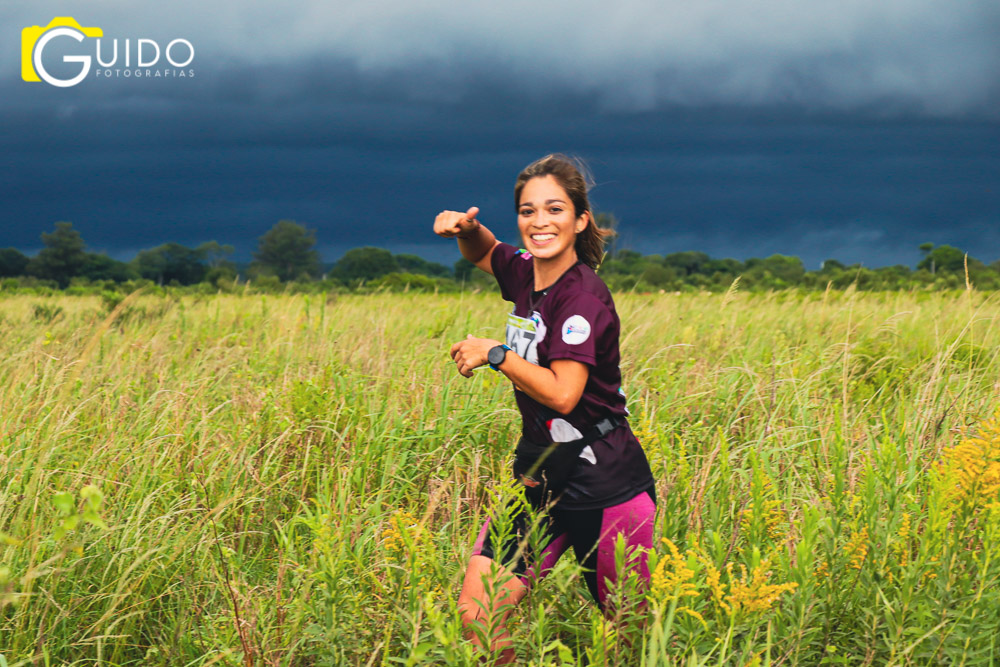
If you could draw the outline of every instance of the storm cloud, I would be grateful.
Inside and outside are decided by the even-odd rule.
[[[351,63],[356,77],[375,80],[396,76],[395,98],[444,104],[468,101],[468,87],[481,77],[501,77],[516,83],[525,102],[565,88],[592,99],[602,110],[647,111],[670,106],[799,106],[812,109],[864,111],[876,114],[918,113],[930,116],[996,115],[1000,92],[1000,5],[993,0],[956,3],[943,0],[847,0],[831,4],[798,0],[710,0],[694,3],[677,0],[635,0],[619,3],[598,1],[542,3],[520,0],[505,3],[313,1],[287,6],[256,0],[224,5],[185,0],[135,9],[132,2],[99,2],[71,8],[65,3],[25,3],[0,9],[4,26],[45,25],[53,11],[72,11],[86,24],[103,26],[107,37],[187,38],[197,46],[199,68],[224,74],[230,67],[305,66],[319,58]],[[295,92],[295,81],[261,79],[261,88],[241,89],[241,94],[277,97]],[[17,58],[9,57],[0,72],[6,82],[16,73]],[[15,55],[15,40],[7,40],[9,55]]]
[[[291,9],[253,0],[224,8],[186,1],[137,9],[123,2],[35,3],[0,7],[0,22],[9,30],[0,50],[0,186],[4,196],[0,243],[32,250],[55,220],[71,219],[91,246],[121,257],[166,240],[192,244],[214,238],[249,254],[255,238],[282,217],[314,226],[327,260],[356,245],[379,245],[447,261],[455,250],[428,237],[429,222],[440,209],[478,205],[499,230],[513,229],[512,181],[518,170],[537,156],[558,149],[587,157],[596,176],[595,204],[621,218],[622,244],[649,252],[695,249],[721,255],[799,254],[812,265],[831,256],[872,265],[915,261],[921,241],[962,245],[989,262],[1000,255],[1000,4],[913,1],[880,3],[728,2],[526,3],[302,3]],[[89,79],[68,90],[20,82],[20,27],[45,24],[58,14],[104,28],[106,38],[189,39],[196,49],[193,78],[163,80]]]

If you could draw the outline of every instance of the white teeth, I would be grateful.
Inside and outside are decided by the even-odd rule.
[[[535,234],[531,236],[532,239],[538,241],[546,241],[555,238],[556,234]]]

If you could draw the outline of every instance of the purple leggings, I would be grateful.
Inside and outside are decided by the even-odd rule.
[[[572,546],[577,560],[584,568],[584,578],[593,597],[603,610],[609,586],[616,582],[615,544],[620,534],[626,542],[626,569],[637,574],[648,585],[647,551],[652,545],[655,505],[654,493],[652,489],[640,493],[629,500],[609,508],[590,510],[567,510],[556,507],[549,509],[543,525],[544,534],[538,557],[533,557],[527,546],[520,550],[531,519],[527,513],[520,513],[513,518],[513,534],[505,541],[500,560],[517,574],[521,582],[527,586],[547,575],[567,549]],[[497,560],[497,553],[490,530],[491,519],[483,524],[472,553]]]

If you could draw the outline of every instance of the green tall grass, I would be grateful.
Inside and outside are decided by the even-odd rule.
[[[507,308],[495,294],[358,296],[135,296],[120,302],[88,297],[6,297],[0,307],[0,665],[369,665],[480,664],[462,636],[455,605],[465,563],[482,520],[512,491],[505,482],[519,423],[508,384],[488,369],[467,380],[457,375],[446,350],[468,333],[500,338]],[[624,374],[633,426],[647,450],[659,487],[653,590],[624,580],[615,616],[604,619],[587,597],[578,566],[568,557],[519,607],[511,627],[523,665],[990,664],[997,659],[1000,426],[985,421],[1000,407],[1000,311],[995,295],[973,292],[859,294],[849,291],[822,294],[618,295]]]

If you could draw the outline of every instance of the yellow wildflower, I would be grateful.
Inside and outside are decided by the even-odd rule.
[[[792,582],[781,584],[769,584],[770,573],[769,560],[765,559],[748,574],[745,565],[740,565],[741,573],[739,577],[734,576],[732,563],[727,565],[730,592],[726,599],[735,613],[741,609],[751,613],[767,611],[782,594],[794,590],[798,585]]]
[[[651,589],[654,596],[668,602],[684,597],[697,596],[696,586],[693,582],[694,572],[687,564],[687,556],[694,553],[689,549],[686,555],[682,555],[670,539],[662,538],[670,553],[662,555],[651,576]]]
[[[898,535],[899,539],[904,541],[908,539],[910,533],[911,521],[909,513],[904,513],[902,517],[900,527],[898,531]]]
[[[678,611],[685,613],[696,619],[707,629],[707,624],[704,619],[701,613],[686,606],[678,608]]]
[[[731,613],[731,607],[726,601],[726,597],[725,592],[720,582],[721,576],[720,570],[716,568],[713,562],[707,558],[701,557],[700,559],[706,570],[706,580],[714,602],[718,607],[727,613]]]
[[[772,540],[779,541],[783,539],[785,534],[783,526],[785,519],[784,511],[780,500],[765,500],[762,504],[762,519],[766,534]],[[753,526],[755,515],[752,507],[742,511],[740,518],[741,528],[745,531],[749,531]]]
[[[634,430],[634,434],[639,441],[648,450],[653,449],[659,446],[659,435],[652,423],[648,415],[645,415],[639,419],[636,427]]]
[[[937,573],[931,569],[927,569],[924,573],[921,578],[921,586],[929,581],[937,578]],[[929,564],[936,566],[939,562],[939,556],[936,555],[929,558]]]
[[[318,528],[314,528],[313,548],[317,551],[322,552],[328,552],[331,547],[334,538],[332,529],[330,523],[330,514],[324,513],[319,516],[320,522]]]
[[[849,505],[848,511],[852,516],[856,516],[858,508],[862,501],[862,497],[858,494],[852,493],[848,493]]]
[[[785,536],[785,529],[786,517],[781,501],[775,498],[776,492],[771,479],[761,471],[758,493],[754,494],[753,506],[742,511],[740,517],[741,528],[746,532],[750,531],[755,525],[755,521],[759,519],[768,538],[775,541],[781,541]]]
[[[869,536],[867,527],[864,527],[859,531],[852,532],[847,545],[843,549],[848,556],[849,560],[849,567],[860,570],[867,556],[869,548],[868,541]]]
[[[993,417],[985,421],[977,427],[975,436],[965,435],[958,444],[945,450],[937,468],[938,481],[944,488],[947,498],[956,505],[966,503],[973,507],[988,507],[990,503],[996,502],[1000,489],[1000,409]]]
[[[909,547],[909,538],[911,530],[911,521],[909,513],[904,513],[902,516],[900,526],[897,532],[897,539],[892,546],[892,551],[896,564],[900,567],[906,567],[909,561],[910,550]]]
[[[384,548],[389,553],[399,557],[407,551],[407,544],[416,545],[421,541],[422,536],[418,520],[409,511],[400,511],[393,514],[389,520],[389,526],[384,529],[382,535]]]

